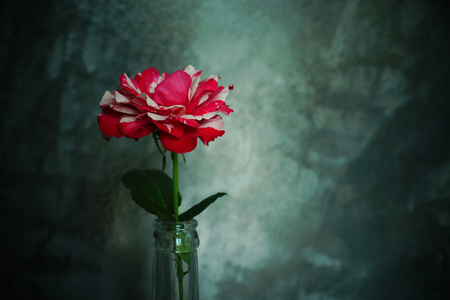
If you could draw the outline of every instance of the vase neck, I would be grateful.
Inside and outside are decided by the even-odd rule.
[[[195,219],[181,222],[163,222],[158,219],[154,222],[155,231],[154,232],[154,247],[155,251],[171,252],[176,253],[187,253],[195,251],[199,245],[199,240],[196,228],[198,224]]]
[[[153,271],[153,300],[199,300],[198,277],[197,248],[199,245],[199,239],[196,231],[197,221],[192,220],[181,222],[163,222],[157,219],[154,223],[155,227],[154,236]]]

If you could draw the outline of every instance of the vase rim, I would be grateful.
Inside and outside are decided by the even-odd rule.
[[[166,229],[170,228],[173,229],[185,230],[194,229],[198,226],[198,223],[196,219],[192,219],[184,221],[177,221],[179,222],[171,221],[161,221],[160,219],[156,219],[153,223],[155,227],[155,228],[162,229]]]

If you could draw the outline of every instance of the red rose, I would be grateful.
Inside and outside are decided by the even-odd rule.
[[[118,138],[124,136],[128,138],[138,139],[158,130],[162,146],[169,151],[179,153],[190,152],[197,147],[197,137],[206,145],[217,137],[225,134],[222,118],[218,113],[228,114],[234,111],[225,104],[228,91],[233,88],[231,84],[227,89],[222,86],[218,87],[218,75],[211,76],[207,79],[200,81],[201,72],[190,65],[182,70],[177,71],[170,75],[166,73],[160,75],[156,69],[150,68],[138,74],[132,79],[125,74],[120,77],[120,89],[111,92],[106,91],[100,103],[103,114],[98,114],[97,121],[105,139],[109,140],[112,136]]]

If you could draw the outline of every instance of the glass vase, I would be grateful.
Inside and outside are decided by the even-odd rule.
[[[197,248],[199,245],[199,240],[196,228],[198,224],[195,219],[187,221],[177,222],[163,222],[158,219],[154,222],[155,229],[154,233],[153,274],[153,300],[199,300],[198,273]]]

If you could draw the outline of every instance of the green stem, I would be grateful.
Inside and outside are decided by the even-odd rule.
[[[173,190],[174,208],[174,217],[176,222],[178,222],[178,154],[172,151],[171,156],[173,164]]]
[[[184,300],[184,296],[183,279],[184,275],[182,263],[182,259],[180,255],[176,254],[176,266],[177,272],[178,284],[180,300]]]
[[[174,210],[174,216],[176,223],[179,220],[178,215],[178,154],[172,151],[171,156],[173,164],[173,188]],[[184,274],[183,270],[182,259],[180,255],[176,252],[176,269],[178,281],[178,284],[180,300],[184,300],[184,295],[183,280]]]

